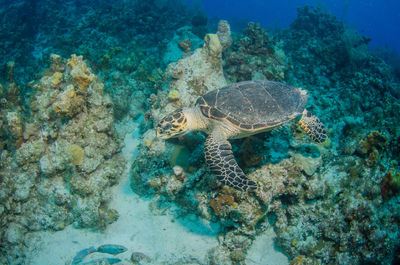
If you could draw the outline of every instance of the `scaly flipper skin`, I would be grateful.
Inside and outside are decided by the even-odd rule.
[[[206,161],[211,170],[218,178],[222,183],[229,186],[241,191],[247,191],[256,189],[257,185],[253,181],[246,177],[246,176],[242,170],[238,165],[233,155],[231,146],[228,140],[222,136],[217,133],[212,133],[206,139],[204,152]]]
[[[313,115],[309,112],[305,110],[304,109],[302,117],[299,122],[299,123],[301,127],[309,136],[314,142],[319,143],[323,143],[327,138],[327,132],[323,124],[319,119],[319,118]]]

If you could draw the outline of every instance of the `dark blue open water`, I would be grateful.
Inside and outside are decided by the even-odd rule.
[[[255,0],[242,1],[238,0],[212,1],[201,0],[201,3],[206,13],[211,17],[217,17],[223,19],[241,18],[250,21],[255,21],[266,27],[273,27],[276,25],[282,27],[288,27],[295,18],[297,14],[297,7],[307,5],[318,6],[329,12],[333,13],[338,19],[342,20],[349,25],[356,28],[360,32],[365,35],[372,38],[371,45],[374,48],[387,45],[390,48],[400,51],[400,13],[400,2],[395,0],[380,1],[378,0],[328,0],[324,1],[312,0],[285,0],[287,1],[271,0],[267,1]]]

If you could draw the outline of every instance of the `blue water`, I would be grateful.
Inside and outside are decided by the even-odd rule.
[[[377,0],[289,0],[282,1],[278,0],[270,0],[266,1],[258,0],[249,0],[245,1],[237,0],[202,0],[201,3],[204,10],[210,17],[214,17],[231,20],[234,18],[257,22],[266,27],[273,27],[278,26],[284,28],[289,26],[292,21],[296,18],[297,12],[297,7],[307,5],[319,7],[335,15],[338,19],[343,21],[353,27],[366,36],[372,38],[370,45],[374,48],[385,46],[400,52],[400,1],[392,0],[387,0],[383,1]]]

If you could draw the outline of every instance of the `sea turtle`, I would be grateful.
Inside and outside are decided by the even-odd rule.
[[[222,183],[242,191],[257,189],[256,183],[247,177],[234,159],[231,146],[228,139],[236,139],[252,135],[270,130],[301,115],[299,122],[301,126],[314,142],[323,143],[327,137],[325,128],[318,118],[305,109],[308,96],[305,90],[274,81],[243,81],[209,92],[198,98],[194,107],[178,109],[162,119],[156,127],[158,138],[165,139],[181,136],[192,131],[202,131],[208,134],[205,144],[204,152],[206,162],[212,171]]]

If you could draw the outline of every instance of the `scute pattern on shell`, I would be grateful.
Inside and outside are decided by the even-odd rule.
[[[202,112],[206,117],[220,120],[224,120],[243,130],[252,131],[258,131],[273,127],[295,118],[301,114],[305,107],[308,96],[303,90],[279,82],[269,81],[244,81],[212,91],[204,95],[197,100],[196,105],[199,105]]]

